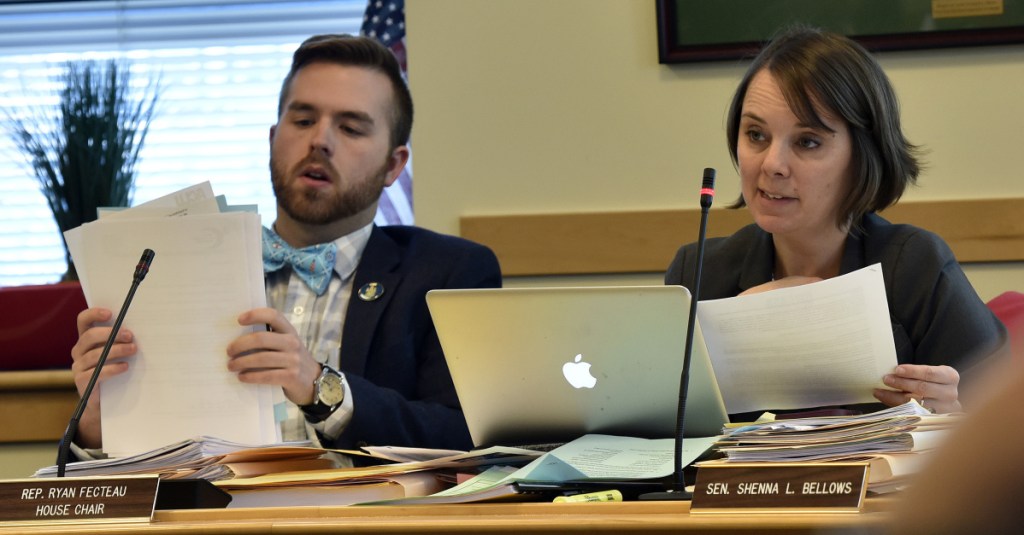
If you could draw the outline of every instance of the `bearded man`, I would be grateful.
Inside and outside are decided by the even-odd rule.
[[[329,448],[349,449],[365,445],[389,445],[467,450],[473,446],[424,297],[430,289],[499,287],[502,279],[497,259],[488,248],[468,241],[409,226],[375,226],[373,221],[382,190],[396,180],[407,161],[414,106],[398,63],[390,51],[372,39],[341,34],[309,37],[297,50],[280,92],[277,123],[270,128],[270,168],[278,215],[272,227],[263,229],[264,263],[269,307],[242,312],[238,320],[241,325],[266,325],[269,329],[242,335],[227,346],[227,366],[245,383],[280,385],[286,399],[277,405],[284,440],[312,439]],[[94,307],[79,315],[80,338],[73,351],[76,382],[83,391],[111,329],[97,324],[111,318],[111,311]],[[122,329],[101,374],[101,380],[125,372],[137,349],[130,331]],[[82,418],[77,445],[86,448],[101,448],[99,395],[96,389]]]

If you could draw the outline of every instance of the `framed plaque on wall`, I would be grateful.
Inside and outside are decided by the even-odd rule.
[[[1003,44],[1024,42],[1024,0],[734,0],[714,2],[703,0],[656,0],[660,64],[725,60],[752,57],[765,41],[780,29],[793,24],[805,24],[847,35],[874,51]]]

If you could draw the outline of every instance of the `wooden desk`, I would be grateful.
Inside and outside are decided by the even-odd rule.
[[[157,511],[151,524],[82,524],[0,528],[6,533],[101,533],[184,534],[207,533],[252,534],[262,533],[291,534],[339,533],[356,534],[470,533],[556,533],[583,532],[624,534],[641,533],[816,533],[826,530],[855,530],[867,532],[885,525],[892,499],[869,499],[863,513],[761,514],[689,514],[689,502],[637,502],[570,504],[532,503],[425,506],[304,507],[252,509]]]

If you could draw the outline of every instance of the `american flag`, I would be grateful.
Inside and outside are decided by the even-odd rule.
[[[406,65],[404,0],[369,0],[365,13],[360,34],[376,39],[389,48],[398,59],[404,75],[407,76]],[[393,185],[385,189],[381,197],[375,221],[378,225],[392,225],[399,224],[410,225],[414,223],[412,195],[412,160],[411,155],[409,161]]]

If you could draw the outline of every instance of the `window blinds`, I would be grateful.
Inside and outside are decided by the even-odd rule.
[[[38,2],[0,5],[0,111],[55,101],[58,86],[54,81],[66,60],[124,58],[132,62],[133,81],[142,84],[151,77],[158,78],[161,90],[156,112],[139,159],[133,205],[193,184],[209,179],[216,193],[225,195],[232,204],[257,204],[266,222],[273,219],[274,205],[268,170],[269,127],[275,122],[278,91],[295,47],[308,36],[319,33],[358,33],[366,0],[122,0],[112,1]],[[0,135],[0,286],[47,283],[57,281],[66,268],[61,238],[33,174],[5,130]]]

